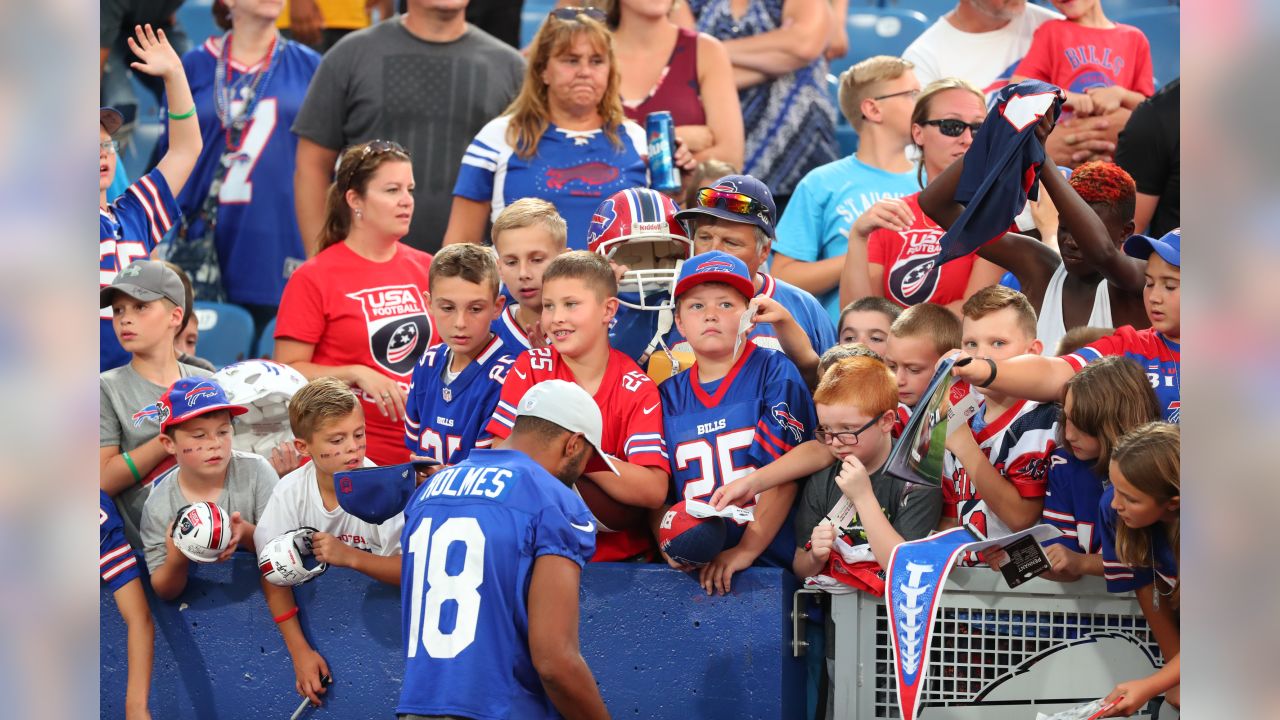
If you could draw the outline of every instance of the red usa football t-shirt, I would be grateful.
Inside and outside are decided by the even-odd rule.
[[[944,305],[962,299],[974,264],[974,255],[970,254],[939,265],[940,239],[945,231],[920,209],[917,193],[901,199],[911,207],[915,220],[907,231],[901,232],[880,228],[873,231],[868,239],[868,262],[883,266],[883,296],[905,308],[928,302]]]
[[[594,398],[603,418],[602,451],[632,464],[657,468],[670,475],[670,468],[665,439],[660,395],[657,386],[634,361],[618,350],[611,349],[607,367]],[[573,373],[553,347],[530,349],[521,354],[507,373],[500,399],[486,430],[491,435],[505,439],[514,425],[519,402],[531,387],[545,380],[558,379],[577,383]],[[613,561],[629,559],[650,552],[653,546],[651,535],[645,528],[617,532],[598,532],[593,561]],[[601,462],[594,460],[586,466],[588,471],[605,469]]]
[[[297,268],[284,289],[274,338],[295,340],[315,345],[312,362],[325,366],[362,365],[373,369],[392,379],[407,393],[415,365],[426,350],[438,341],[425,308],[431,255],[403,244],[397,244],[395,257],[385,262],[374,262],[355,253],[344,243],[337,243]],[[380,412],[373,397],[353,386],[363,405],[368,443],[367,456],[380,466],[409,461],[409,454],[403,442],[404,428],[400,422],[393,422]]]

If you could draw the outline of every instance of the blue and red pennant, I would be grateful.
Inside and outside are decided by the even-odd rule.
[[[940,240],[941,250],[938,261],[943,263],[972,253],[986,243],[1003,235],[1028,201],[1038,199],[1038,177],[1046,156],[1043,148],[1035,136],[1035,129],[1041,118],[1050,113],[1057,120],[1062,102],[1061,91],[1055,86],[1034,79],[1003,88],[994,98],[991,108],[964,159],[964,166],[954,200],[966,208]]]

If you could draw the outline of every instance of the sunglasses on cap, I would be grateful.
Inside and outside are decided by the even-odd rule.
[[[547,16],[561,20],[572,21],[576,21],[579,15],[585,15],[593,20],[601,23],[605,23],[607,19],[606,14],[598,8],[594,7],[565,7],[553,9]]]
[[[967,123],[961,120],[952,118],[945,119],[936,119],[924,121],[918,124],[926,126],[936,126],[944,136],[951,137],[960,137],[966,128],[970,130],[973,136],[977,135],[981,127],[981,123]]]
[[[698,190],[696,198],[699,207],[719,207],[739,215],[754,215],[768,223],[772,224],[768,208],[761,202],[745,194],[708,187],[704,187]]]

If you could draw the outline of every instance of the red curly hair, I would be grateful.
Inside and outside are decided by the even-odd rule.
[[[1103,205],[1113,211],[1121,222],[1132,220],[1135,212],[1136,185],[1132,177],[1122,168],[1114,163],[1103,161],[1092,161],[1079,165],[1069,179],[1070,186],[1090,205]]]

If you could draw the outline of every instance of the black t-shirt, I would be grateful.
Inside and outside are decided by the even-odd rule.
[[[1138,192],[1159,197],[1148,234],[1154,237],[1159,237],[1180,226],[1180,79],[1175,79],[1136,108],[1118,139],[1115,161],[1134,178]]]
[[[942,494],[940,488],[911,484],[877,471],[871,475],[872,490],[887,518],[891,524],[906,541],[924,538],[937,527],[942,512]],[[796,507],[795,528],[797,548],[809,541],[814,527],[822,521],[842,497],[842,493],[835,479],[841,468],[841,463],[835,463],[829,468],[810,475],[805,484]],[[853,526],[840,529],[851,531],[848,536],[854,546],[868,543],[867,538],[861,530],[861,523],[855,518]]]
[[[155,26],[168,27],[170,20],[182,4],[184,0],[102,0],[100,4],[100,48],[110,48],[123,34],[132,35],[134,26],[149,23]]]

